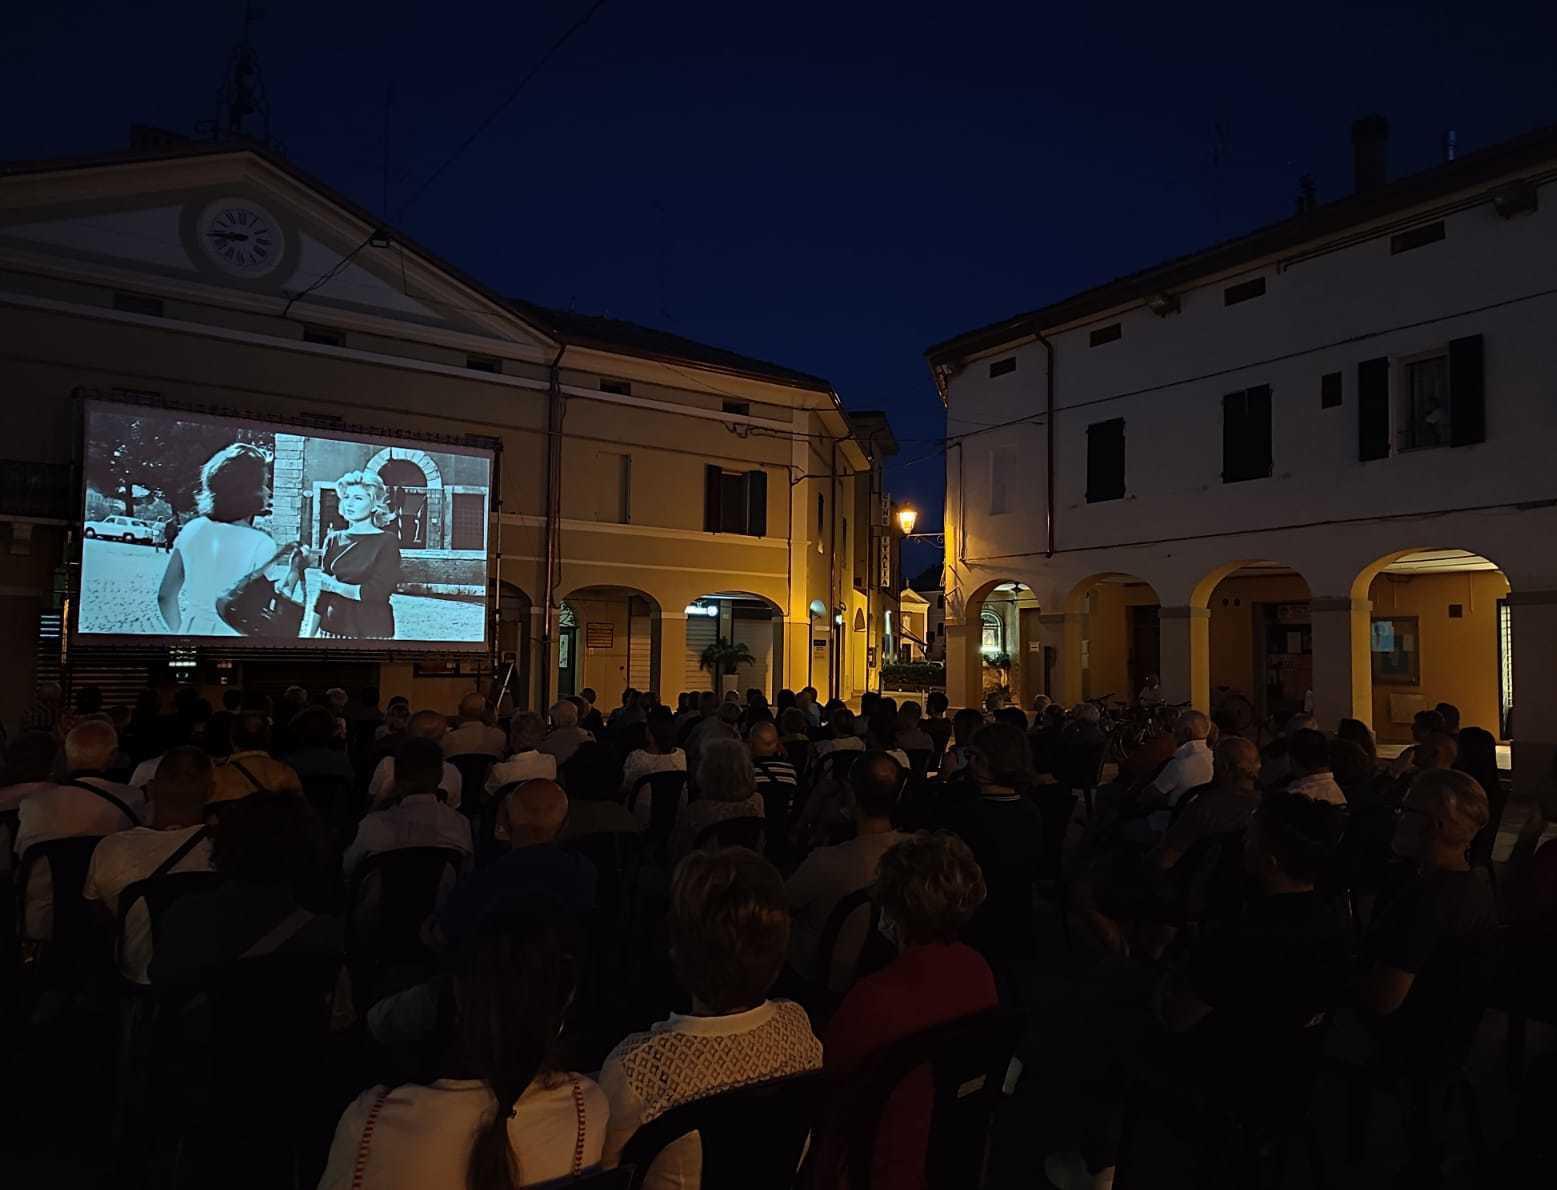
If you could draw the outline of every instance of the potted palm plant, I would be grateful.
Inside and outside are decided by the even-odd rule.
[[[755,665],[756,660],[745,643],[736,642],[720,637],[705,647],[700,658],[700,669],[710,672],[713,678],[715,692],[722,695],[726,690],[735,688],[737,684],[734,679],[741,665]]]

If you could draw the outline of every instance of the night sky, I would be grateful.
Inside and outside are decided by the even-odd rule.
[[[921,528],[940,527],[942,416],[921,352],[928,344],[1291,213],[1299,176],[1312,173],[1322,202],[1350,189],[1349,121],[1372,110],[1390,117],[1392,175],[1435,164],[1444,130],[1455,129],[1461,153],[1557,120],[1557,7],[1550,4],[1270,5],[747,5],[610,0],[481,139],[403,214],[400,205],[586,8],[589,0],[494,5],[271,1],[255,30],[277,138],[295,162],[376,211],[383,207],[385,91],[392,83],[390,220],[492,287],[537,301],[635,320],[829,377],[849,407],[887,409],[902,445],[891,486],[922,507]],[[132,120],[187,133],[216,113],[216,92],[240,22],[239,0],[191,0],[133,5],[119,3],[35,5],[0,34],[0,158],[30,158],[123,148]]]

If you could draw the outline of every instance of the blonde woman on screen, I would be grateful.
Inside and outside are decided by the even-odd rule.
[[[187,636],[234,636],[240,634],[220,619],[216,610],[216,599],[244,577],[274,560],[278,547],[269,534],[252,526],[252,519],[268,509],[270,456],[257,446],[235,442],[216,453],[202,468],[196,501],[198,514],[176,536],[158,594],[158,605],[170,631]]]
[[[376,472],[360,470],[345,473],[336,483],[339,516],[347,522],[347,529],[329,532],[322,550],[309,559],[323,570],[312,612],[305,618],[302,633],[304,637],[393,639],[396,620],[389,600],[400,580],[401,560],[398,536],[385,530],[393,521],[386,486]]]

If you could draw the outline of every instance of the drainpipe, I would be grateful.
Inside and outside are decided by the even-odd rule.
[[[564,399],[560,386],[560,362],[567,345],[562,345],[549,367],[547,409],[547,451],[545,467],[546,530],[545,553],[546,568],[543,585],[543,612],[540,711],[544,714],[551,701],[551,647],[553,642],[554,604],[560,569],[560,518],[562,429],[564,412]]]
[[[1046,557],[1052,558],[1056,550],[1055,481],[1055,352],[1052,344],[1035,325],[1032,332],[1047,351],[1046,390],[1046,501],[1045,517],[1046,539]]]

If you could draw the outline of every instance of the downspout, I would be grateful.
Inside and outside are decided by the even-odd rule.
[[[1052,558],[1056,551],[1055,478],[1055,352],[1052,344],[1035,325],[1032,332],[1047,351],[1046,387],[1046,501],[1045,516],[1046,538],[1046,558]]]
[[[833,698],[841,698],[844,675],[844,659],[845,647],[840,633],[836,632],[835,615],[840,597],[837,554],[838,488],[838,439],[832,439],[829,464],[830,500],[828,532],[829,538],[829,556],[828,606],[826,616],[830,644],[829,653],[831,660],[829,679]]]
[[[550,705],[553,632],[556,589],[560,578],[560,529],[561,455],[564,400],[560,385],[560,361],[566,349],[563,343],[549,366],[547,410],[547,452],[545,468],[546,528],[545,555],[546,568],[543,584],[543,625],[541,643],[540,710],[543,714]]]

